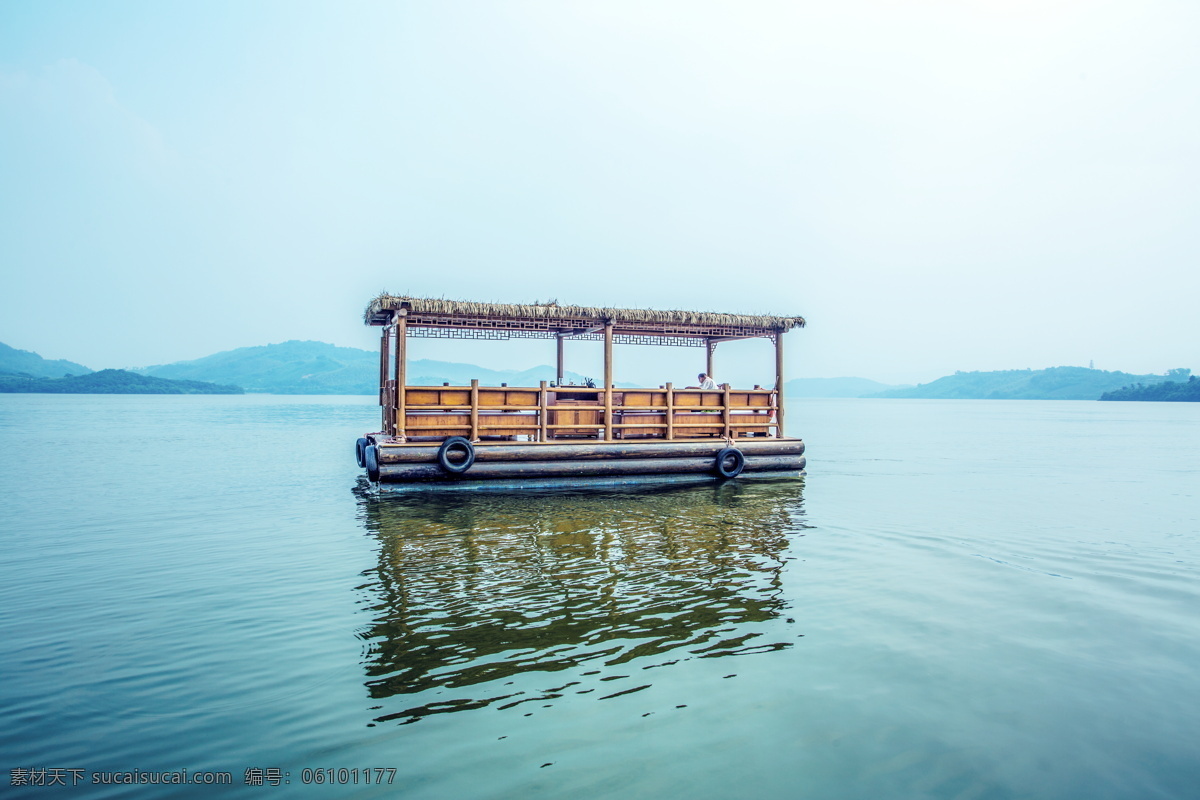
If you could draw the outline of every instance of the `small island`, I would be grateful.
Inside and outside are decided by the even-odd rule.
[[[0,393],[128,394],[244,394],[242,387],[189,380],[172,380],[142,375],[124,370],[107,369],[82,375],[65,375],[59,378],[37,377],[27,373],[0,373]]]

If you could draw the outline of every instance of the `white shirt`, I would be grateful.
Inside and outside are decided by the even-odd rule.
[[[698,388],[704,390],[711,390],[716,389],[715,383],[711,377],[707,377],[700,384]]]

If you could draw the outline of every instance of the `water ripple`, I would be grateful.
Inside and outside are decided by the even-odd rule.
[[[800,485],[700,488],[646,492],[556,495],[551,507],[546,496],[494,497],[382,497],[360,493],[363,524],[380,541],[378,566],[364,573],[364,605],[373,620],[358,634],[369,642],[363,657],[370,697],[403,706],[376,716],[375,721],[415,722],[429,715],[495,707],[503,711],[559,701],[572,686],[574,695],[590,694],[603,685],[595,700],[611,699],[644,690],[652,683],[611,690],[607,682],[628,679],[630,674],[611,674],[611,668],[659,669],[692,659],[769,653],[791,647],[790,641],[767,641],[765,624],[780,617],[786,606],[779,584],[791,541],[803,529]],[[537,686],[537,676],[570,671],[570,679],[550,688]],[[459,696],[432,699],[450,689]]]

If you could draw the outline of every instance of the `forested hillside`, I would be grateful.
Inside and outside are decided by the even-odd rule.
[[[0,375],[0,392],[9,393],[129,394],[242,394],[243,390],[239,386],[224,385],[195,381],[177,381],[142,375],[122,370],[109,369],[77,376],[67,376],[60,378],[37,378],[30,376]]]
[[[1171,402],[1200,402],[1200,379],[1193,375],[1185,382],[1168,381],[1148,385],[1138,384],[1128,386],[1106,393],[1099,399],[1109,401],[1148,401]]]
[[[1187,376],[1190,370],[1173,370],[1167,375],[1134,375],[1122,372],[1112,372],[1079,367],[1062,366],[1039,370],[1016,370],[985,372],[960,372],[915,387],[884,392],[874,396],[890,398],[973,399],[1037,399],[1098,400],[1104,393],[1117,390],[1126,385],[1140,383],[1147,384],[1164,382],[1170,377]]]
[[[58,378],[68,374],[78,376],[92,371],[88,368],[76,363],[64,360],[48,360],[33,352],[16,349],[0,342],[0,374],[17,374],[35,377]]]

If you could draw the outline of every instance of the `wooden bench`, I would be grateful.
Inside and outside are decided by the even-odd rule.
[[[424,438],[428,437],[445,438],[451,436],[471,436],[471,413],[432,411],[406,412],[405,434],[410,438]],[[495,413],[479,413],[478,418],[478,434],[481,438],[495,436],[537,435],[538,429],[538,415],[534,413],[499,412]]]

